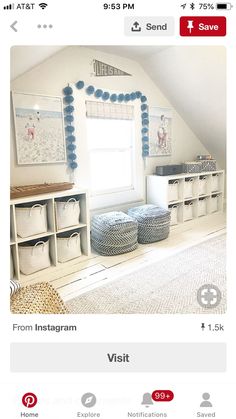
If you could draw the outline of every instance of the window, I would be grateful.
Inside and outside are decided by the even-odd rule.
[[[90,173],[91,189],[93,193],[105,193],[127,188],[131,189],[133,184],[133,176],[132,172],[133,158],[133,121],[121,120],[107,120],[92,118],[88,120],[88,133],[90,157]]]
[[[102,102],[90,101],[86,101],[87,125],[87,133],[89,154],[90,174],[90,186],[92,198],[92,207],[98,208],[105,207],[133,200],[132,194],[128,197],[128,193],[134,192],[137,182],[136,161],[135,128],[134,107],[130,105],[114,104]]]

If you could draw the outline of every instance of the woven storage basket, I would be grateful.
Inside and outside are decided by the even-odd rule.
[[[36,284],[23,287],[11,297],[11,312],[15,314],[64,314],[69,313],[63,301],[58,293],[52,286],[52,285],[46,282]]]
[[[212,181],[211,187],[211,191],[214,192],[219,191],[220,187],[220,183],[219,181],[220,177],[219,174],[213,174],[212,176],[211,183]]]
[[[184,166],[184,172],[187,173],[198,173],[202,171],[202,164],[203,163],[194,161],[192,162],[185,162],[183,166]]]
[[[76,232],[72,233],[72,235],[70,231],[70,233],[58,235],[57,238],[57,247],[58,261],[60,262],[64,262],[77,258],[81,256],[81,248],[80,237],[80,233]]]
[[[183,210],[183,215],[184,221],[192,220],[193,218],[193,202],[187,202],[189,203],[184,203]]]
[[[175,205],[170,206],[169,209],[171,213],[170,226],[177,225],[178,223],[178,216],[179,206],[174,204]]]
[[[192,178],[186,178],[184,182],[184,198],[189,198],[193,197],[193,185],[194,179]]]
[[[143,244],[150,243],[162,240],[167,238],[169,234],[170,222],[170,211],[158,207],[154,205],[149,204],[129,209],[128,214],[138,222],[138,242]]]
[[[134,220],[123,212],[111,212],[103,214],[94,216],[92,220],[91,227],[91,240],[93,248],[100,254],[109,256],[114,255],[120,254],[132,251],[136,249],[138,245],[137,239],[138,229],[137,221]]]
[[[56,219],[57,229],[61,229],[65,228],[79,224],[80,210],[80,202],[74,198],[73,197],[66,200],[66,201],[62,199],[60,200],[56,200],[55,203],[56,215]]]
[[[212,171],[216,171],[217,167],[216,166],[216,160],[202,160],[201,163],[201,171],[204,172]]]
[[[173,201],[177,201],[179,198],[179,181],[177,180],[172,180],[168,182],[168,198],[170,202]]]
[[[203,216],[207,214],[207,199],[205,198],[201,198],[203,199],[199,199],[198,204],[198,216]]]
[[[15,206],[16,220],[16,228],[18,236],[24,238],[43,233],[47,232],[47,204],[34,203],[36,204],[24,204],[20,206]]]
[[[199,179],[199,195],[206,195],[207,193],[207,177],[205,176],[200,176]]]
[[[28,275],[41,270],[47,268],[51,265],[49,253],[49,240],[41,240],[37,241],[34,241],[19,245],[19,262],[20,270],[23,274]]]
[[[211,200],[211,212],[217,212],[219,209],[219,195],[212,195]]]

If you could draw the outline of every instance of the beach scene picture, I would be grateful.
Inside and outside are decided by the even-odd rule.
[[[15,129],[17,156],[17,163],[26,165],[31,164],[55,163],[66,162],[66,157],[65,138],[64,134],[62,98],[14,92],[13,92],[12,97],[14,111]]]
[[[166,156],[171,155],[172,149],[172,113],[171,109],[155,107],[149,109],[149,156]]]

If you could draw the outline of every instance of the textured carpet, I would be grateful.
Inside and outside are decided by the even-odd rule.
[[[164,314],[168,313],[172,314],[179,313],[183,314],[192,313],[224,313],[226,309],[226,239],[225,235],[221,235],[203,242],[166,259],[153,263],[134,272],[121,277],[113,282],[102,286],[67,302],[67,307],[70,313],[83,313],[92,314],[96,313],[119,314],[154,314],[159,313]],[[214,284],[219,287],[222,293],[222,300],[218,307],[211,309],[202,308],[198,303],[196,297],[198,289],[205,284]]]

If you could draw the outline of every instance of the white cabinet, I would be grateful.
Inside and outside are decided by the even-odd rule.
[[[153,175],[147,176],[147,204],[155,204],[171,211],[171,225],[173,226],[183,222],[191,220],[223,210],[224,186],[224,171],[219,171],[189,174],[190,173],[168,176],[161,176]]]
[[[51,273],[54,278],[60,277],[60,270],[63,268],[64,275],[66,276],[66,267],[76,263],[82,258],[86,259],[90,254],[90,221],[87,192],[76,189],[65,191],[52,193],[21,198],[11,200],[10,207],[10,244],[14,270],[14,277],[24,283],[29,283],[31,279],[39,278],[39,280],[50,279]],[[38,203],[41,205],[45,204],[47,221],[46,224],[46,231],[38,234],[23,236],[17,233],[16,210],[19,205],[23,207],[31,207]],[[20,246],[35,245],[33,244],[45,240],[49,245],[50,267],[28,275],[22,274],[20,267]],[[81,246],[81,256],[75,259],[62,263],[58,261],[58,242],[57,237],[62,233],[68,233],[69,238],[74,232],[79,234]],[[61,229],[57,228],[56,217],[56,203],[61,199],[64,201],[79,201],[80,212],[77,223],[73,222],[73,226],[66,227]],[[37,216],[33,219],[37,220]],[[30,217],[30,223],[32,217]]]

